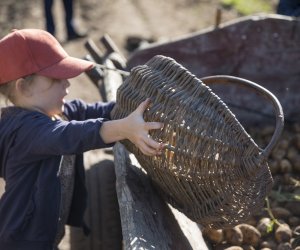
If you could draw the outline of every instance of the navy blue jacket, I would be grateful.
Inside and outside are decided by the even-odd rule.
[[[83,226],[83,216],[86,205],[86,194],[83,160],[83,152],[94,149],[112,146],[112,144],[105,144],[99,134],[99,130],[104,121],[109,119],[114,103],[96,103],[92,105],[88,105],[81,101],[76,100],[65,104],[65,114],[69,121],[53,120],[40,112],[23,109],[16,107],[9,107],[3,110],[0,121],[0,174],[6,181],[5,191],[0,200],[0,249],[11,250],[19,249],[26,250],[44,250],[51,249],[56,232],[60,202],[60,184],[57,174],[61,155],[76,154],[75,169],[75,181],[74,192],[68,224],[74,226]]]

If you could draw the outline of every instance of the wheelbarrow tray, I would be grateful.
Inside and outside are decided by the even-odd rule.
[[[295,122],[300,121],[300,110],[295,108],[300,102],[300,53],[300,19],[277,15],[258,15],[240,18],[220,25],[216,28],[209,28],[165,43],[155,43],[143,49],[138,50],[129,57],[128,62],[129,68],[146,63],[149,59],[158,54],[167,56],[176,60],[199,78],[212,75],[232,75],[253,81],[268,89],[278,98],[283,107],[286,121]],[[228,104],[232,110],[245,127],[256,125],[257,121],[261,125],[271,122],[267,118],[272,117],[272,108],[259,98],[245,90],[234,86],[216,86],[210,85],[214,92],[220,96],[224,102]]]

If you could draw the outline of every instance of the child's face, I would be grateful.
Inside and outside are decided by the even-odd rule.
[[[64,80],[54,79],[38,75],[34,75],[32,82],[30,86],[30,96],[32,108],[40,111],[50,116],[60,114],[63,110],[64,101],[64,97],[68,94],[68,88],[70,84],[68,80]]]

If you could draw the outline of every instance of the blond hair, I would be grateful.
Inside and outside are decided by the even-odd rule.
[[[4,98],[5,103],[7,104],[10,102],[14,104],[15,102],[15,95],[16,83],[18,79],[17,80],[13,80],[6,83],[0,85],[0,93]],[[29,75],[24,77],[23,76],[24,81],[24,85],[22,86],[26,87],[29,86],[32,81],[33,75]]]

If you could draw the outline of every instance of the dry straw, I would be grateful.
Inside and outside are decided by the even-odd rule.
[[[130,114],[144,100],[150,97],[152,101],[151,107],[145,112],[144,117],[145,121],[157,121],[165,123],[163,130],[154,130],[150,132],[151,137],[168,145],[161,156],[155,157],[148,157],[141,153],[133,144],[126,140],[122,142],[130,152],[134,153],[141,166],[145,169],[155,185],[161,192],[164,198],[173,206],[193,220],[205,227],[219,228],[230,227],[245,221],[254,213],[262,208],[265,198],[272,186],[272,179],[267,162],[268,155],[276,143],[283,127],[283,117],[280,104],[274,96],[267,91],[262,94],[268,97],[274,105],[277,116],[276,130],[270,143],[264,151],[255,143],[223,101],[206,85],[183,67],[172,59],[164,56],[155,56],[148,63],[134,68],[118,90],[117,95],[117,101],[112,113],[114,119],[122,118]],[[226,80],[247,83],[243,79],[223,76],[205,78],[207,82]],[[250,82],[256,89],[261,90],[262,88]]]

